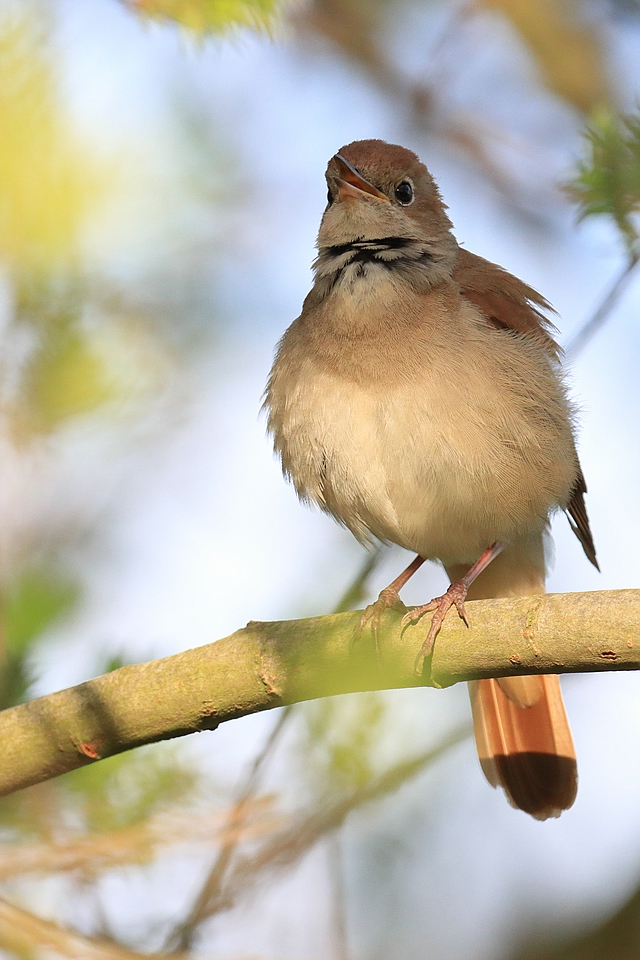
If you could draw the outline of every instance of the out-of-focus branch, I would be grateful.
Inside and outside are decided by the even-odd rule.
[[[52,922],[40,918],[3,900],[0,900],[0,947],[18,956],[33,958],[55,955],[86,960],[148,960],[148,955],[124,948],[109,942],[83,936],[63,928]],[[181,957],[186,958],[185,954],[172,954],[172,960],[177,960]]]
[[[217,902],[210,906],[210,915],[232,908],[240,895],[267,873],[282,871],[297,863],[320,840],[330,835],[341,827],[349,814],[367,804],[394,793],[446,753],[470,735],[470,726],[464,725],[446,734],[435,747],[416,757],[401,761],[346,795],[327,798],[326,802],[314,805],[312,811],[299,814],[288,826],[272,835],[256,852],[239,859],[230,872],[227,882]]]
[[[585,322],[568,342],[565,351],[567,358],[571,360],[580,352],[599,331],[608,319],[612,311],[628,285],[640,261],[640,255],[632,255],[591,317]]]
[[[235,802],[229,813],[228,823],[229,833],[221,845],[217,855],[188,915],[167,939],[167,944],[185,950],[191,947],[194,934],[201,921],[210,915],[212,906],[218,901],[226,875],[232,862],[245,819],[252,806],[251,801],[255,794],[262,771],[271,757],[283,731],[293,715],[293,705],[289,705],[281,711],[277,721],[260,751],[255,758],[244,781],[239,788]],[[381,560],[383,547],[379,546],[366,555],[362,565],[334,608],[334,614],[343,613],[358,606],[366,596],[369,578]]]
[[[125,667],[75,687],[16,706],[0,714],[0,794],[5,794],[136,746],[217,727],[221,722],[289,703],[350,692],[424,685],[445,686],[466,679],[537,673],[558,673],[640,668],[640,589],[478,601],[469,604],[471,630],[450,615],[439,634],[429,671],[419,678],[414,673],[415,653],[428,626],[425,622],[402,631],[399,614],[389,613],[381,637],[381,652],[378,658],[365,641],[350,649],[357,612],[295,621],[250,624],[225,639],[165,659]]]
[[[194,918],[184,930],[189,948],[193,945],[194,935],[199,925],[210,917],[232,908],[240,897],[270,872],[281,872],[296,865],[306,853],[322,839],[332,837],[343,825],[349,814],[365,805],[390,795],[412,780],[451,749],[471,734],[471,726],[463,725],[447,733],[434,747],[417,756],[400,761],[352,791],[335,796],[327,795],[321,803],[314,802],[310,810],[301,811],[280,830],[275,832],[252,853],[236,859],[213,898],[203,905],[196,923]],[[182,947],[181,931],[177,931],[175,941]]]
[[[281,712],[275,725],[261,750],[256,757],[229,813],[227,835],[223,839],[212,866],[187,916],[167,938],[167,945],[186,950],[191,948],[194,932],[202,920],[209,915],[209,904],[216,901],[233,858],[238,842],[242,837],[245,823],[253,805],[252,799],[256,791],[260,774],[266,762],[270,758],[283,730],[291,716],[293,705],[288,705]]]
[[[214,810],[199,816],[192,812],[179,815],[162,814],[145,821],[121,829],[79,837],[62,842],[51,842],[4,844],[0,846],[0,879],[33,874],[47,874],[55,872],[87,872],[94,876],[102,871],[125,865],[149,862],[160,848],[176,844],[214,845],[251,839],[282,828],[282,817],[276,814],[268,797],[244,803],[242,821],[236,824],[230,821],[227,811]]]
[[[326,850],[329,879],[332,898],[333,931],[334,960],[349,960],[349,948],[346,905],[347,899],[343,861],[343,852],[340,833],[334,830],[326,840]]]
[[[315,2],[291,9],[290,18],[302,41],[312,37],[324,37],[351,63],[356,63],[377,87],[398,106],[412,128],[435,136],[448,143],[481,173],[520,215],[539,220],[541,216],[541,198],[548,205],[559,202],[555,187],[548,179],[532,185],[528,163],[529,177],[522,177],[506,159],[502,149],[507,143],[513,152],[529,160],[534,153],[540,153],[538,167],[545,170],[549,162],[533,140],[515,136],[479,114],[453,108],[448,93],[460,70],[460,63],[466,61],[456,42],[461,27],[480,13],[483,5],[473,1],[454,6],[444,29],[429,51],[423,77],[417,80],[406,74],[394,60],[383,39],[387,32],[383,25],[388,5],[367,0],[355,3],[350,0],[315,0]],[[592,64],[592,76],[600,67]]]

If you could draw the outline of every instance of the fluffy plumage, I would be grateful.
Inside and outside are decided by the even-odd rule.
[[[543,536],[552,511],[565,508],[590,560],[595,563],[595,553],[584,506],[585,487],[573,439],[573,414],[563,386],[547,301],[531,288],[496,265],[459,248],[435,182],[417,156],[401,147],[370,139],[347,145],[328,164],[329,201],[320,225],[314,284],[301,313],[281,339],[266,390],[268,425],[285,472],[301,498],[330,513],[362,542],[372,537],[398,544],[426,558],[441,561],[453,580],[462,576],[492,542],[508,545],[473,585],[468,596],[510,596],[544,590]],[[563,710],[557,681],[530,682],[551,709],[518,704],[517,683],[489,696],[475,694],[478,741],[486,773],[488,750],[495,757],[538,753],[530,744],[570,744],[570,733],[553,734]],[[496,760],[491,777],[502,784],[513,802],[539,817],[558,814],[557,797],[569,798],[567,784],[553,787],[554,765],[536,802],[521,801],[522,788],[509,783],[509,763]],[[497,736],[503,720],[517,733]],[[545,761],[528,763],[540,772]]]

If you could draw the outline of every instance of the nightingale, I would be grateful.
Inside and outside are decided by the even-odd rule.
[[[265,393],[268,427],[284,472],[301,498],[329,513],[362,543],[373,539],[398,544],[417,556],[363,613],[357,632],[369,627],[376,635],[385,609],[401,609],[410,623],[433,611],[430,629],[417,661],[420,670],[448,609],[453,605],[466,622],[464,600],[545,593],[544,539],[552,512],[563,509],[589,560],[598,567],[584,502],[585,484],[574,441],[574,414],[564,389],[549,304],[539,293],[498,266],[458,246],[435,180],[412,151],[377,139],[349,143],[330,159],[326,173],[328,196],[319,231],[313,285],[300,313],[279,342]],[[479,680],[469,685],[480,766],[491,785],[503,788],[510,803],[541,820],[558,815],[573,804],[578,786],[575,752],[557,675]],[[426,559],[441,562],[452,584],[443,596],[408,612],[397,592]]]

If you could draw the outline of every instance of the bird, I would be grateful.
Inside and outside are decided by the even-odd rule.
[[[376,636],[386,610],[401,610],[406,626],[433,612],[429,633],[418,654],[417,669],[421,670],[451,605],[467,623],[465,600],[542,594],[545,590],[545,545],[552,513],[564,510],[591,564],[599,567],[584,500],[586,486],[575,446],[576,413],[565,388],[552,307],[542,295],[506,270],[459,245],[436,181],[415,153],[399,145],[370,138],[345,145],[330,160],[326,169],[327,201],[318,233],[313,285],[298,316],[278,343],[264,398],[268,429],[284,473],[301,500],[330,514],[362,543],[396,543],[417,556],[362,614],[355,634],[370,628]],[[571,807],[578,791],[576,755],[557,675],[481,679],[469,684],[476,743],[482,769],[491,786],[502,787],[510,804],[542,821]],[[445,595],[408,611],[398,592],[426,559],[442,564],[451,582]]]

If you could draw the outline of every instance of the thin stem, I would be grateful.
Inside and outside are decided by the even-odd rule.
[[[332,613],[342,613],[359,607],[367,593],[368,583],[370,576],[378,565],[383,555],[383,547],[377,546],[372,552],[368,554],[360,570],[335,607]]]
[[[293,711],[293,705],[288,705],[281,710],[277,720],[261,750],[256,757],[230,811],[228,819],[228,839],[222,843],[214,863],[187,917],[169,936],[167,945],[174,949],[187,951],[191,948],[194,932],[201,922],[214,912],[221,892],[226,874],[235,852],[239,837],[238,828],[246,817],[247,806],[256,791],[261,772],[272,755],[279,738]]]
[[[565,349],[565,353],[568,359],[574,359],[603,326],[629,283],[640,260],[640,255],[632,253],[624,268],[613,284],[592,316],[577,332],[569,341]]]
[[[288,723],[294,711],[294,704],[282,708],[276,723],[252,765],[238,792],[228,818],[229,839],[223,842],[209,873],[186,919],[170,934],[167,942],[176,949],[188,950],[192,947],[195,931],[200,924],[219,909],[225,879],[236,850],[240,834],[237,828],[242,824],[249,802],[256,792],[261,774],[273,754],[283,730]],[[380,546],[366,557],[360,569],[334,609],[334,613],[343,613],[358,605],[366,593],[369,577],[382,557],[382,548]]]
[[[326,846],[328,862],[328,869],[332,903],[334,955],[335,960],[349,960],[346,908],[346,891],[345,886],[341,834],[337,830],[328,836]]]
[[[350,813],[394,793],[403,785],[409,782],[454,747],[468,738],[472,728],[465,724],[447,733],[438,744],[418,757],[400,761],[352,792],[328,798],[321,804],[314,804],[309,812],[304,812],[294,819],[293,823],[271,837],[253,854],[237,860],[226,883],[221,909],[230,910],[239,898],[265,874],[281,872],[300,862],[301,858],[320,841],[341,828]]]

